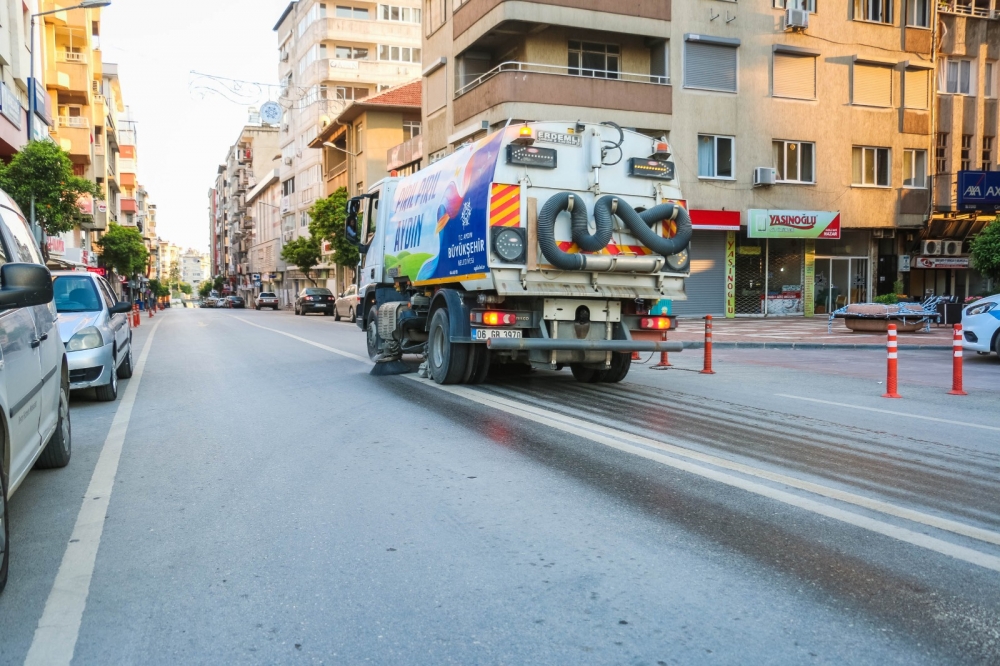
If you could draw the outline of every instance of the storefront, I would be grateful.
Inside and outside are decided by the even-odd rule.
[[[727,241],[731,235],[740,230],[741,215],[739,211],[721,211],[692,209],[690,215],[692,220],[693,234],[689,250],[691,259],[691,270],[689,278],[685,282],[687,300],[673,302],[673,313],[682,316],[703,316],[707,314],[723,317],[726,313]]]

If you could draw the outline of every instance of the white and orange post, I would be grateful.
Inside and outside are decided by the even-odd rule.
[[[954,324],[953,347],[953,385],[949,395],[968,395],[963,388],[963,346],[962,341],[963,337],[961,324]]]
[[[712,315],[706,315],[705,320],[704,365],[700,374],[716,374],[712,368],[712,343],[713,339],[712,330]]]
[[[898,393],[898,378],[897,373],[898,369],[897,365],[898,361],[897,356],[898,352],[897,339],[897,328],[895,324],[889,324],[887,338],[887,379],[886,384],[887,388],[886,393],[881,396],[884,398],[902,398]]]

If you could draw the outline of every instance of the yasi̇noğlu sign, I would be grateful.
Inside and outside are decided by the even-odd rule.
[[[840,211],[813,211],[749,209],[748,214],[748,238],[785,238],[840,239]]]

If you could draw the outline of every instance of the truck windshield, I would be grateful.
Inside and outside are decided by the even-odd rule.
[[[86,276],[60,276],[55,278],[53,283],[55,304],[58,312],[63,313],[96,312],[102,309],[100,299],[91,278]]]

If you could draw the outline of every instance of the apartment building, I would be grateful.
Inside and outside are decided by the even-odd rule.
[[[19,151],[28,140],[28,131],[25,110],[29,107],[28,94],[31,89],[29,38],[30,13],[34,4],[8,2],[0,3],[0,57],[6,66],[0,69],[0,157],[6,161]],[[44,105],[45,95],[40,95],[41,104],[37,112],[38,135],[44,135],[46,127],[51,121],[51,109]]]
[[[687,302],[673,304],[677,314],[813,315],[890,290],[898,275],[899,244],[921,232],[930,209],[929,154],[932,134],[933,4],[877,0],[768,0],[618,3],[602,0],[568,4],[559,0],[432,0],[424,6],[424,154],[429,162],[511,120],[611,121],[654,137],[666,137],[695,227]]]
[[[258,276],[254,282],[255,294],[261,291],[269,291],[278,293],[283,305],[290,303],[294,296],[282,287],[279,277],[286,270],[286,266],[280,255],[282,245],[281,236],[281,216],[280,209],[281,195],[280,170],[276,167],[259,179],[256,186],[247,194],[247,203],[248,213],[253,221],[253,243],[250,250],[250,266],[251,276]]]
[[[192,286],[193,293],[197,293],[200,283],[206,279],[202,266],[202,254],[192,249],[188,249],[179,257],[180,275],[181,281]]]
[[[321,152],[307,148],[321,131],[353,101],[362,100],[383,90],[420,77],[422,58],[420,28],[422,13],[421,0],[388,0],[384,3],[367,0],[298,0],[289,3],[274,27],[278,39],[281,100],[286,110],[280,133],[282,239],[290,240],[308,232],[308,211],[315,199],[323,195],[324,183]],[[363,184],[351,183],[354,189]]]

